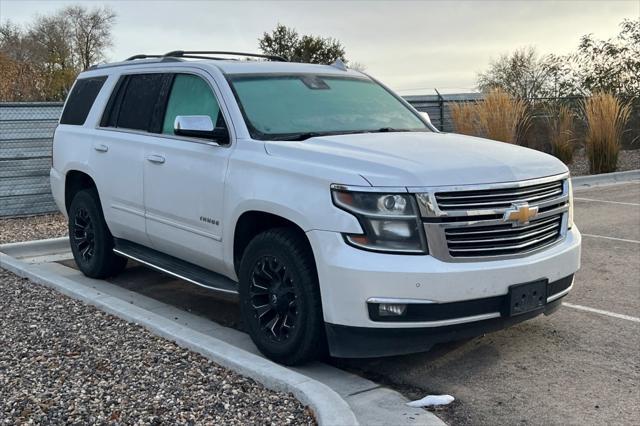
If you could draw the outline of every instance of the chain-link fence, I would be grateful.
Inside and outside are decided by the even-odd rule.
[[[49,174],[51,155],[52,136],[62,109],[62,103],[0,103],[0,216],[18,216],[52,212],[57,210],[50,191]]]
[[[478,93],[463,93],[461,94],[448,94],[403,96],[403,98],[415,108],[419,111],[428,113],[432,123],[438,130],[445,132],[452,132],[454,129],[454,124],[451,112],[451,105],[460,102],[468,102],[482,100],[482,95]]]
[[[582,113],[582,106],[584,98],[575,96],[560,98],[537,98],[528,100],[528,110],[531,115],[527,129],[519,143],[529,147],[550,153],[551,149],[549,138],[549,117],[554,105],[566,105],[573,111],[575,119],[575,129],[574,138],[577,147],[581,147],[586,135],[587,125]],[[428,113],[435,127],[444,132],[455,132],[455,124],[451,112],[452,106],[457,103],[482,101],[482,94],[476,93],[465,93],[461,94],[409,96],[403,98],[420,111]],[[640,98],[623,100],[631,105],[631,114],[623,132],[621,143],[623,149],[640,149]]]

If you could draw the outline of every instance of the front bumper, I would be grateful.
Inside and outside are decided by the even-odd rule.
[[[547,249],[522,258],[479,262],[444,262],[427,255],[400,255],[377,253],[360,250],[346,244],[340,233],[325,231],[309,231],[307,234],[311,243],[317,266],[325,322],[337,325],[377,328],[416,328],[428,326],[424,321],[413,321],[388,323],[373,321],[369,316],[367,301],[372,298],[390,298],[411,299],[421,303],[447,303],[507,295],[510,285],[546,279],[550,283],[573,274],[579,269],[581,236],[575,225],[562,241]]]
[[[379,328],[353,327],[326,323],[325,327],[331,355],[335,357],[348,358],[359,358],[376,357],[406,354],[427,351],[435,344],[445,342],[465,339],[506,328],[544,313],[548,315],[556,311],[561,305],[561,297],[547,304],[544,308],[524,314],[512,317],[499,317],[468,323],[437,327],[415,328]]]
[[[506,319],[500,314],[489,316],[478,316],[471,312],[459,311],[455,318],[449,318],[445,321],[435,320],[414,320],[387,322],[372,320],[367,301],[379,299],[404,299],[419,304],[445,304],[506,296],[511,285],[542,280],[552,283],[572,275],[579,269],[581,237],[575,225],[562,241],[547,249],[525,257],[481,262],[444,262],[427,255],[398,255],[369,252],[357,249],[346,244],[339,233],[314,230],[307,233],[315,256],[321,292],[324,318],[330,343],[338,346],[341,340],[336,331],[350,327],[351,331],[341,334],[349,341],[350,333],[380,335],[422,335],[426,328],[454,327],[457,336],[464,329],[487,325],[499,328],[527,318],[530,314],[523,315],[513,319]],[[441,338],[421,342],[413,342],[408,345],[429,346]],[[428,334],[439,334],[444,330],[446,336],[451,329],[439,329]],[[549,309],[556,305],[555,299],[547,299]],[[405,351],[395,347],[393,353],[401,353]]]

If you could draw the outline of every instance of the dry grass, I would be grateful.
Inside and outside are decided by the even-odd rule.
[[[456,102],[450,106],[453,122],[454,132],[457,133],[467,135],[477,135],[475,122],[476,112],[476,103],[468,102]]]
[[[548,107],[546,113],[549,130],[549,137],[553,155],[555,156],[566,164],[571,164],[575,148],[575,135],[576,127],[574,114],[568,106],[564,105],[560,105],[559,107]]]
[[[611,93],[596,93],[583,102],[583,112],[587,122],[587,132],[585,140],[586,151],[589,161],[589,169],[591,174],[614,172],[617,167],[618,155],[621,145],[621,140],[624,128],[630,117],[631,109],[629,105],[622,102]]]
[[[510,143],[518,143],[520,137],[526,130],[529,124],[530,116],[528,112],[526,100],[513,98],[506,92],[500,89],[493,89],[484,96],[484,100],[478,104],[477,116],[479,128],[484,136],[490,139]]]
[[[455,104],[451,109],[455,132],[464,134],[480,136],[499,141],[517,144],[521,137],[525,133],[530,121],[530,114],[525,100],[511,97],[508,93],[501,89],[493,89],[485,94],[480,102]]]

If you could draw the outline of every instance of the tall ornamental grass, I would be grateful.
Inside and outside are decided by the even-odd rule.
[[[479,129],[485,137],[494,140],[510,143],[518,143],[528,126],[530,121],[530,115],[528,111],[526,100],[511,97],[507,92],[501,89],[493,89],[486,94],[483,101],[478,104],[478,123]]]
[[[483,100],[471,103],[465,103],[455,104],[451,110],[455,131],[459,133],[484,137],[499,141],[516,144],[520,141],[530,122],[530,115],[526,100],[511,97],[506,91],[498,88],[490,90],[483,96]]]
[[[546,114],[549,131],[549,139],[552,150],[552,154],[566,164],[571,164],[575,148],[575,140],[576,126],[574,114],[568,106],[562,105],[554,108],[552,107],[547,108]]]
[[[475,122],[476,118],[476,103],[470,102],[456,102],[451,105],[450,109],[452,117],[454,130],[455,133],[474,136],[477,135]]]
[[[593,95],[583,101],[583,111],[587,124],[587,131],[585,139],[586,152],[588,157],[590,173],[594,174],[614,172],[617,168],[617,162],[624,128],[630,118],[631,108],[629,104],[625,104],[612,94],[600,92]]]

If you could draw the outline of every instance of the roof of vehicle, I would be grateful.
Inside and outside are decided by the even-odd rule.
[[[344,69],[339,66],[304,63],[257,60],[209,59],[186,59],[175,57],[151,57],[97,65],[86,71],[87,73],[115,68],[125,67],[129,69],[147,66],[155,66],[163,64],[167,66],[184,66],[215,67],[227,74],[261,74],[290,73],[331,74],[357,76],[363,76],[363,74],[357,71],[349,69]]]

